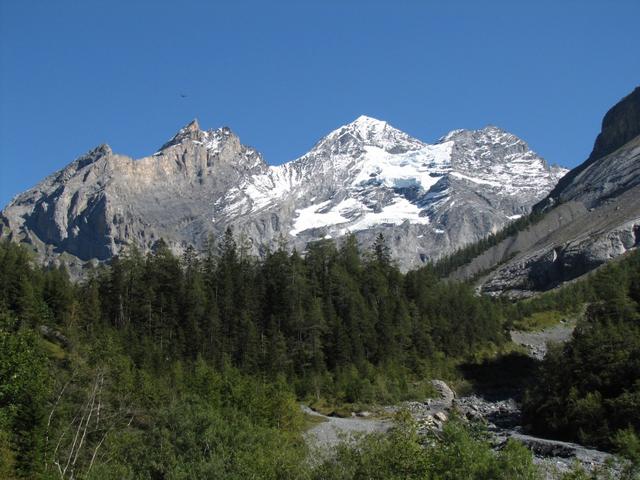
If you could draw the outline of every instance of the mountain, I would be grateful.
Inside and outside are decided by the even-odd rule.
[[[603,119],[601,132],[588,159],[563,177],[545,199],[535,206],[535,211],[544,214],[538,222],[528,228],[506,239],[454,273],[453,277],[458,279],[471,278],[486,270],[495,269],[479,281],[480,289],[486,293],[522,296],[549,289],[578,277],[640,245],[640,86],[609,110]]]
[[[454,130],[434,144],[422,142],[380,120],[362,116],[324,136],[309,152],[294,161],[270,167],[256,150],[243,144],[229,128],[203,131],[195,120],[183,128],[153,155],[136,160],[112,152],[107,145],[97,147],[17,197],[0,213],[4,237],[31,244],[46,261],[62,256],[68,264],[79,265],[90,260],[108,260],[124,246],[134,244],[147,251],[161,237],[177,252],[191,244],[201,249],[210,236],[219,236],[229,226],[251,244],[251,249],[259,254],[283,238],[302,252],[308,242],[325,238],[339,238],[352,231],[365,247],[380,233],[384,233],[393,254],[404,270],[415,267],[483,237],[530,211],[531,207],[545,197],[567,170],[549,166],[518,137],[492,126],[476,131]]]
[[[633,143],[640,134],[640,86],[608,111],[603,119],[601,132],[596,139],[593,150],[587,160],[564,176],[549,194],[546,204],[550,205],[555,203],[578,199],[587,203],[595,203],[607,197],[612,197],[631,187],[640,183],[640,178],[633,175],[638,166],[634,159],[635,154],[626,150],[609,159],[609,155],[626,145],[633,147]]]

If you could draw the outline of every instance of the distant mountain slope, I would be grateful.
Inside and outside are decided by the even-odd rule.
[[[177,252],[191,244],[201,248],[210,235],[219,236],[229,225],[248,239],[257,254],[283,237],[301,251],[308,242],[324,238],[338,238],[352,231],[365,246],[380,232],[387,236],[393,255],[406,270],[479,239],[530,211],[530,207],[545,197],[567,170],[549,166],[520,139],[493,126],[475,131],[455,130],[434,144],[424,143],[379,120],[363,116],[327,135],[299,159],[277,166],[268,166],[256,150],[246,146],[227,128],[203,131],[195,121],[183,128],[154,155],[137,160],[113,153],[107,145],[96,148],[15,199],[2,212],[3,236],[32,244],[45,260],[64,256],[67,262],[79,263],[93,259],[106,260],[130,243],[147,250],[161,237]]]
[[[584,163],[567,174],[550,193],[535,209],[547,212],[538,223],[506,239],[454,273],[453,278],[470,278],[490,269],[496,268],[479,282],[482,291],[497,294],[505,293],[516,296],[528,295],[536,291],[545,290],[577,277],[618,256],[640,245],[640,87],[618,103],[605,115],[601,132],[590,156]]]

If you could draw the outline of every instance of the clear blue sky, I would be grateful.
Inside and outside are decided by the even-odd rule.
[[[325,133],[364,114],[380,118],[425,141],[433,141],[453,128],[478,128],[492,123],[519,135],[551,162],[573,167],[587,157],[605,111],[640,82],[640,1],[408,1],[187,1],[0,0],[0,206],[97,144],[109,143],[115,151],[135,157],[149,155],[187,121],[197,116],[203,129],[229,125],[243,141],[261,151],[269,163],[281,163],[303,154]]]

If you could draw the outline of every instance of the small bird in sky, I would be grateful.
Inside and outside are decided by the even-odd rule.
[[[182,93],[180,95],[181,98],[187,98],[187,95]]]

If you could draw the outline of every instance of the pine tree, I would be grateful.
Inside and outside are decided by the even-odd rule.
[[[375,260],[379,266],[386,267],[390,266],[391,260],[391,256],[390,249],[387,244],[384,235],[381,233],[379,233],[376,238],[372,248],[373,255]]]
[[[197,255],[193,247],[188,247],[183,256],[182,264],[184,267],[184,289],[181,296],[181,311],[184,340],[184,353],[188,358],[195,359],[198,355],[203,353],[205,340],[203,338],[201,328],[206,322],[206,305],[205,284]]]
[[[236,308],[236,301],[238,289],[245,288],[239,284],[239,267],[237,251],[237,246],[230,227],[225,232],[220,248],[220,256],[217,268],[216,280],[216,289],[218,294],[217,301],[221,328],[220,343],[221,353],[223,357],[227,356],[232,357],[237,351],[236,333],[237,325],[236,317],[237,313]]]

